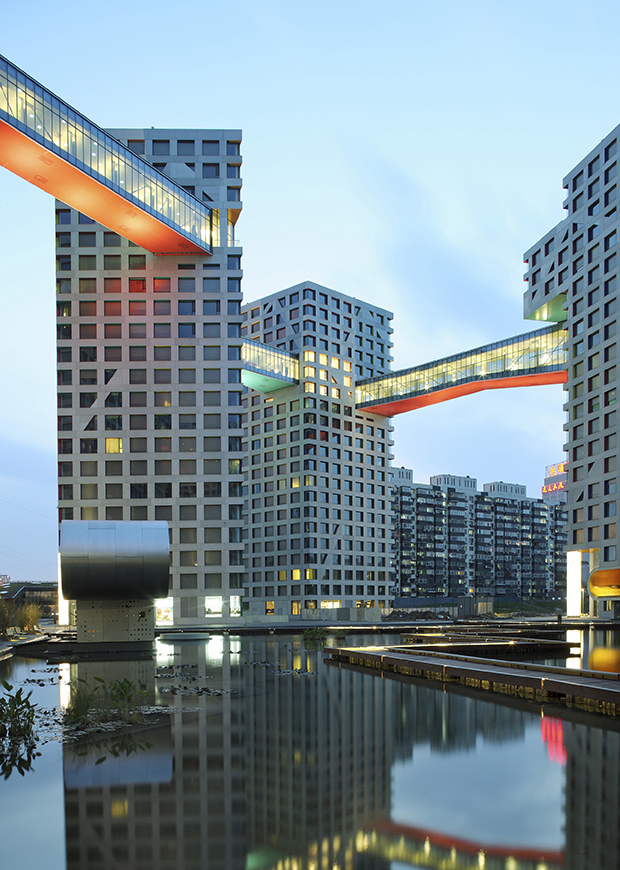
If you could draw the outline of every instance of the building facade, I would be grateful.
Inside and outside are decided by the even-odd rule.
[[[563,180],[565,218],[525,252],[527,290],[524,297],[524,312],[527,319],[565,322],[569,356],[565,409],[566,452],[570,467],[568,481],[568,548],[578,599],[581,585],[581,553],[589,553],[591,567],[618,568],[617,503],[617,343],[618,269],[617,245],[619,225],[618,210],[618,141],[620,130],[618,126],[571,170]]]
[[[248,566],[248,612],[255,616],[299,616],[303,610],[389,605],[389,495],[387,478],[392,434],[389,418],[355,410],[355,380],[388,372],[392,361],[391,312],[308,281],[244,305],[243,336],[262,343],[268,356],[271,348],[299,357],[299,377],[290,383],[264,384],[248,376],[247,527],[246,555]]]
[[[479,493],[475,478],[453,475],[438,475],[431,478],[428,485],[392,480],[392,507],[394,514],[391,584],[398,589],[398,597],[457,597],[465,595],[482,595],[545,598],[562,595],[565,589],[564,524],[567,518],[560,506],[546,505],[542,500],[527,498],[525,487],[500,481],[486,484]]]
[[[158,623],[181,625],[241,615],[244,574],[242,534],[243,487],[242,466],[243,448],[241,362],[241,250],[235,239],[235,225],[241,209],[241,133],[237,130],[111,130],[117,139],[212,210],[212,254],[154,255],[60,201],[56,201],[59,520],[167,520],[171,538],[171,598],[158,604]]]

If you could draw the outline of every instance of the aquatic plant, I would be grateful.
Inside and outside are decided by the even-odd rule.
[[[113,720],[132,725],[143,718],[139,707],[146,702],[147,693],[139,688],[127,678],[105,682],[101,677],[94,677],[97,685],[91,687],[83,680],[78,679],[78,685],[73,687],[69,704],[65,713],[65,722],[70,725],[104,722]]]
[[[30,701],[31,692],[24,696],[22,687],[13,693],[13,686],[3,679],[1,683],[4,690],[4,696],[0,698],[0,769],[5,779],[9,778],[15,768],[22,777],[26,771],[30,770],[34,760],[40,753],[36,752],[36,746],[37,740],[35,731],[36,717],[36,705]]]
[[[303,634],[305,643],[318,647],[321,647],[325,645],[328,636],[328,632],[325,628],[317,626],[311,629],[305,630]]]

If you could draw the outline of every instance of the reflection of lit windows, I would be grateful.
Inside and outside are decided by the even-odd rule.
[[[110,813],[112,818],[125,818],[128,814],[128,800],[113,800],[110,805]]]

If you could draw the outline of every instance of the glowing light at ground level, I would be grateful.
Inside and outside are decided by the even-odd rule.
[[[571,551],[567,553],[567,616],[579,616],[581,612],[582,580],[582,555],[581,551]]]

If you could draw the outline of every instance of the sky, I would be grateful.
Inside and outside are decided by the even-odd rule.
[[[432,746],[416,744],[410,758],[396,763],[392,769],[392,798],[391,819],[396,824],[410,825],[489,846],[532,848],[556,850],[564,846],[563,833],[566,768],[549,759],[548,749],[541,740],[541,720],[539,716],[523,716],[524,733],[498,739],[497,729],[491,729],[491,736],[477,735],[476,744],[465,749],[444,747],[440,753]],[[516,730],[518,721],[515,716],[511,720]]]
[[[527,331],[533,325],[522,320],[523,252],[563,218],[562,177],[620,121],[620,111],[609,85],[617,80],[617,34],[620,6],[614,2],[450,0],[386,0],[381,4],[364,0],[193,2],[110,2],[104,7],[68,0],[59,5],[27,0],[3,8],[0,53],[103,127],[242,128],[244,210],[237,231],[244,248],[244,295],[249,301],[308,279],[394,311],[394,369],[415,365]],[[54,239],[52,198],[0,168],[0,277],[4,315],[0,321],[0,383],[4,400],[0,414],[0,572],[16,579],[55,579],[57,554],[55,456]],[[395,418],[395,465],[411,466],[419,483],[438,473],[469,474],[482,483],[498,480],[526,484],[530,495],[539,496],[545,466],[563,459],[563,393],[560,385],[480,393]]]

